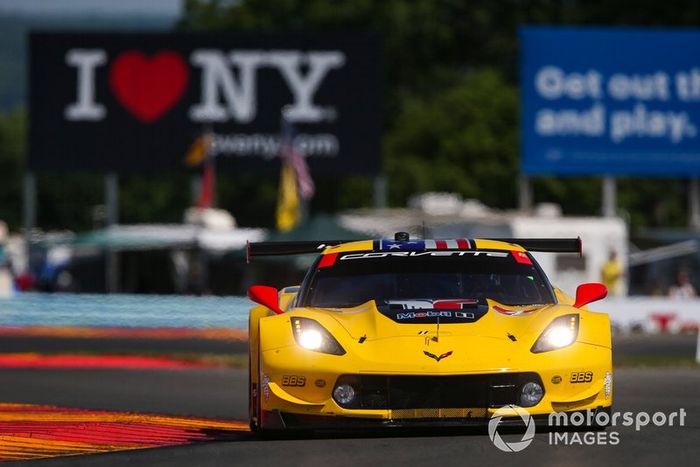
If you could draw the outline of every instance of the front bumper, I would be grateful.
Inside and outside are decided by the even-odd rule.
[[[280,348],[262,352],[261,358],[259,396],[261,412],[269,414],[288,419],[290,426],[306,417],[320,417],[324,419],[358,419],[358,423],[369,421],[376,425],[400,425],[438,422],[442,425],[480,423],[487,419],[501,406],[511,404],[520,405],[520,390],[526,381],[537,381],[544,389],[544,396],[539,403],[525,409],[533,416],[562,412],[582,411],[610,407],[613,399],[611,349],[587,344],[577,344],[556,352],[528,355],[522,359],[509,358],[503,367],[496,366],[497,362],[460,361],[461,352],[439,363],[426,357],[401,365],[391,361],[374,363],[348,356],[341,357],[310,352],[296,347]],[[344,377],[359,380],[362,397],[356,404],[338,404],[333,398],[333,390]],[[589,378],[574,380],[574,375],[589,375]]]
[[[357,394],[351,403],[339,404],[345,409],[390,410],[390,418],[442,418],[484,416],[486,408],[497,408],[508,404],[521,405],[520,395],[522,387],[530,381],[544,386],[537,372],[502,372],[500,373],[487,373],[444,375],[360,374],[345,374],[337,378],[335,387],[342,384],[353,386]]]
[[[534,372],[443,375],[341,375],[325,391],[328,395],[321,400],[309,401],[299,387],[295,387],[299,396],[292,395],[287,389],[265,375],[261,389],[263,418],[265,426],[285,427],[310,424],[351,425],[368,423],[373,426],[414,426],[423,424],[447,426],[479,425],[490,418],[498,408],[509,405],[522,406],[520,402],[520,390],[525,383],[533,381],[547,387],[538,374]],[[534,406],[525,408],[533,416],[547,416],[551,413],[607,409],[612,405],[611,379],[607,385],[605,381],[592,381],[587,391],[574,393],[570,399],[554,401],[546,389],[542,400]],[[341,406],[331,395],[336,385],[352,381],[358,394],[353,403]],[[306,384],[313,385],[310,379]]]
[[[340,430],[345,431],[360,430],[409,429],[439,428],[450,429],[484,429],[489,423],[489,417],[439,418],[379,419],[338,416],[333,417],[327,416],[297,414],[274,411],[265,411],[262,413],[266,429],[274,431],[303,430]],[[595,423],[596,415],[600,412],[604,412],[610,415],[611,406],[592,409],[592,425],[584,424],[580,426],[564,426],[551,423],[548,415],[534,415],[533,419],[539,431],[552,431],[572,429],[579,430],[599,429],[606,427]],[[526,428],[522,418],[518,417],[502,417],[498,426],[512,429],[516,431]],[[586,417],[586,411],[570,411],[566,413],[569,418],[575,413],[581,413]]]

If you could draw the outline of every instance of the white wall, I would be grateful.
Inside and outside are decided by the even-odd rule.
[[[629,331],[636,327],[647,332],[653,333],[661,330],[659,317],[665,317],[669,318],[667,331],[672,333],[685,332],[700,326],[700,299],[670,299],[666,297],[620,297],[616,298],[608,298],[590,305],[589,310],[608,313],[613,325],[623,331]]]
[[[578,285],[584,282],[601,282],[600,272],[603,265],[607,260],[611,250],[616,251],[625,271],[628,252],[628,235],[627,226],[621,218],[591,218],[518,216],[511,221],[511,227],[514,237],[530,238],[570,238],[581,237],[585,262],[585,271],[556,270],[556,254],[548,253],[533,253],[552,283],[567,293],[573,296]],[[626,283],[624,279],[621,284],[621,295],[626,295],[627,291]]]

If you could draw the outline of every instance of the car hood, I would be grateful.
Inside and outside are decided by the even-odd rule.
[[[524,339],[531,334],[538,336],[544,327],[556,316],[559,309],[571,307],[564,305],[507,306],[488,299],[487,302],[476,307],[457,310],[449,309],[440,310],[412,309],[388,312],[384,306],[381,311],[373,300],[352,308],[296,308],[291,312],[302,312],[304,316],[314,317],[322,322],[330,318],[345,330],[353,340],[362,338],[366,341],[396,337],[429,336],[427,337],[474,336],[517,341],[521,335]],[[454,318],[459,313],[465,318]]]
[[[532,354],[528,351],[544,329],[556,316],[573,312],[570,305],[549,305],[518,307],[511,307],[489,300],[480,318],[472,322],[441,322],[438,329],[437,319],[430,323],[413,323],[411,319],[394,320],[378,309],[374,300],[353,308],[339,309],[315,308],[295,308],[288,313],[316,320],[335,336],[348,353],[354,356],[356,368],[364,372],[399,372],[416,371],[445,374],[468,371],[501,371],[505,368],[523,368],[527,366],[522,361]]]

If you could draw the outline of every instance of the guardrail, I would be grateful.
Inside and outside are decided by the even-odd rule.
[[[670,333],[697,332],[700,322],[700,299],[673,299],[666,297],[612,297],[590,305],[589,310],[608,313],[615,331],[626,332],[634,331],[652,333],[661,332]]]
[[[252,304],[246,297],[238,296],[143,295],[117,294],[105,295],[83,294],[67,294],[19,293],[9,298],[0,300],[0,327],[53,326],[116,327],[136,327],[147,328],[170,327],[193,328],[220,328],[247,329],[249,310]]]

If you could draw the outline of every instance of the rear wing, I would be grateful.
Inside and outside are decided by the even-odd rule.
[[[247,242],[247,263],[252,257],[261,256],[274,256],[319,253],[327,247],[351,242],[355,240],[328,240],[324,241],[304,241],[282,242]],[[582,257],[582,243],[580,237],[575,238],[498,238],[484,239],[516,244],[529,251],[536,252],[571,253],[577,253]],[[470,241],[469,246],[474,244]],[[465,248],[454,248],[458,250]]]
[[[248,259],[255,256],[272,256],[289,255],[314,253],[323,251],[327,247],[351,242],[354,240],[332,240],[328,241],[303,241],[281,242],[247,242],[247,255]]]

